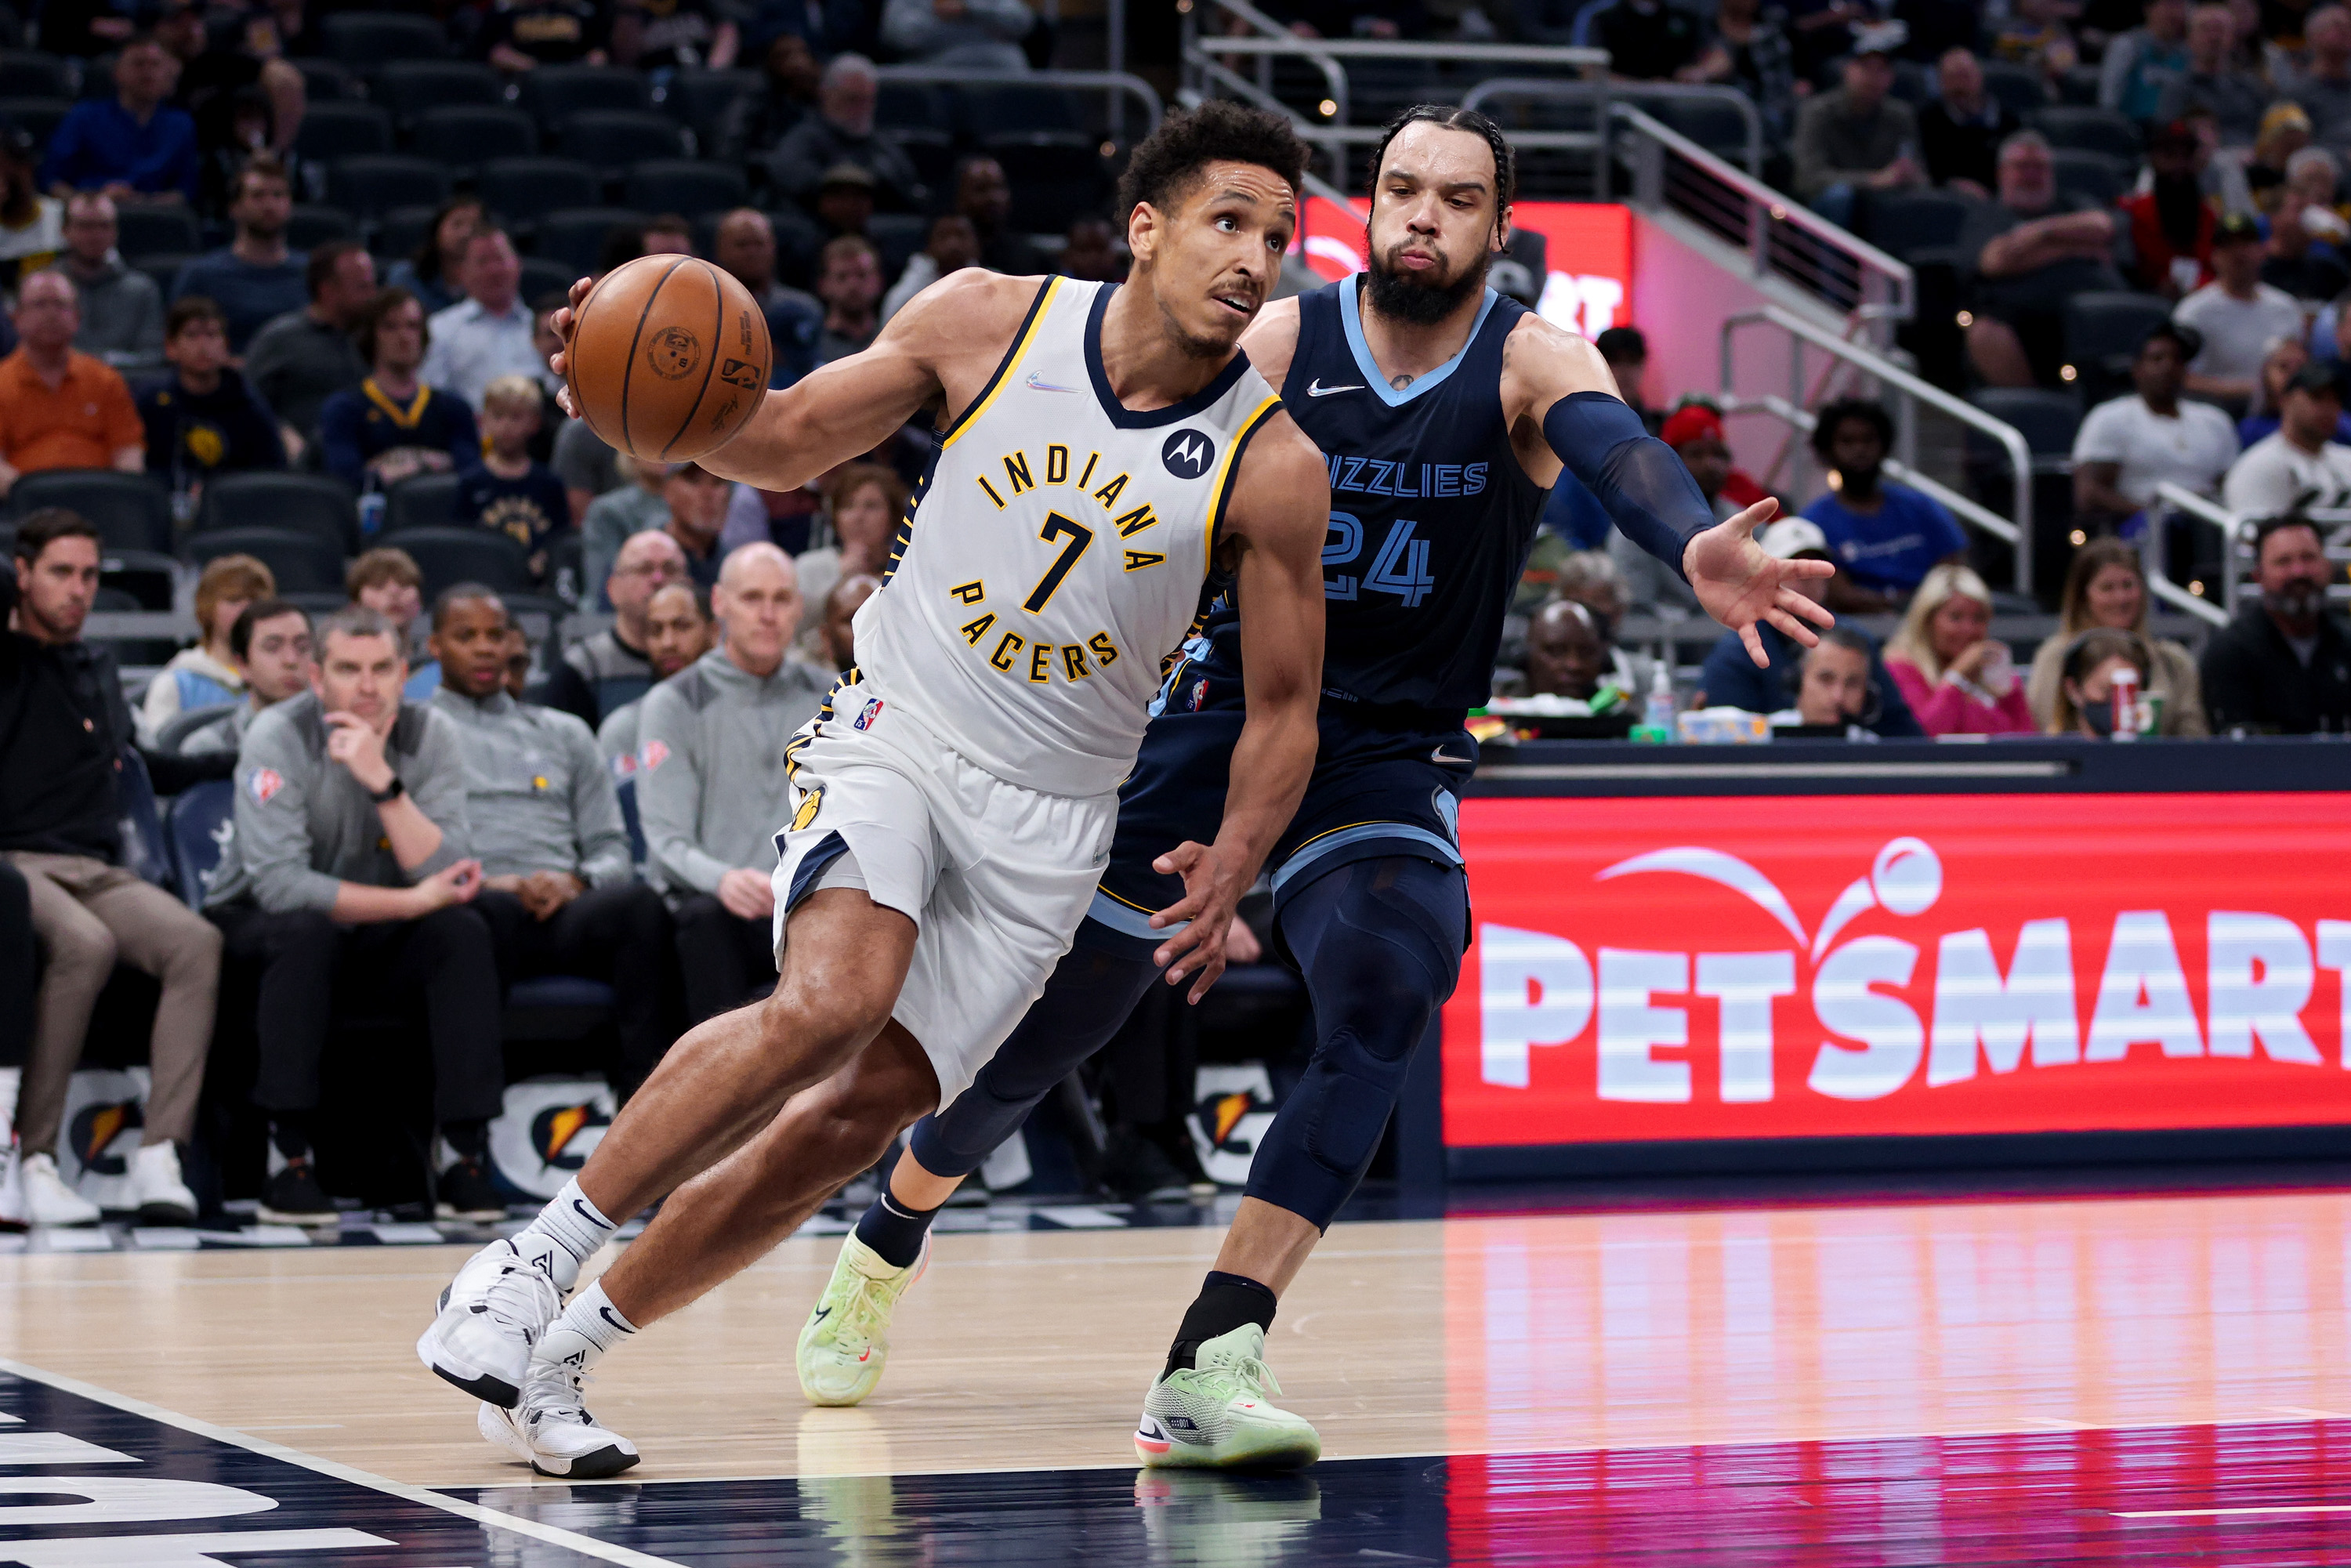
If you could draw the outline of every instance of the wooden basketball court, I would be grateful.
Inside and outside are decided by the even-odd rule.
[[[1332,1562],[2305,1562],[2351,1557],[2351,1192],[2318,1191],[1538,1214],[1338,1226],[1284,1304],[1267,1353],[1292,1406],[1318,1424],[1328,1458],[1302,1479],[1139,1474],[1126,1440],[1144,1386],[1220,1236],[1218,1226],[940,1236],[931,1271],[901,1305],[890,1375],[862,1410],[809,1409],[791,1373],[793,1336],[830,1270],[837,1241],[808,1235],[609,1360],[590,1389],[590,1406],[644,1451],[640,1469],[604,1484],[538,1481],[475,1437],[473,1405],[422,1371],[411,1346],[464,1250],[454,1246],[17,1255],[0,1259],[0,1413],[1,1562],[150,1563],[462,1563]],[[265,1500],[205,1514],[121,1487],[145,1475]],[[232,1535],[366,1534],[373,1543],[235,1548]]]

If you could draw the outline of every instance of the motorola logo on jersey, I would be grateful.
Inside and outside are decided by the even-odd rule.
[[[1175,476],[1184,479],[1195,479],[1207,475],[1217,455],[1214,442],[1198,432],[1186,429],[1172,434],[1163,446],[1162,456],[1164,465]]]

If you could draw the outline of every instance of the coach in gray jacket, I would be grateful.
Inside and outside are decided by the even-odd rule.
[[[726,559],[713,600],[722,630],[719,646],[646,695],[641,709],[637,794],[651,875],[673,901],[689,1023],[736,1008],[776,977],[772,941],[774,836],[789,821],[791,791],[784,764],[784,745],[820,707],[828,685],[821,676],[786,657],[798,631],[801,607],[791,559],[770,543],[741,546]]]
[[[465,765],[467,804],[486,889],[474,904],[493,933],[502,981],[559,974],[607,980],[615,993],[614,1022],[622,1056],[605,1071],[623,1100],[651,1071],[679,1031],[676,966],[670,914],[660,894],[635,878],[616,788],[585,725],[573,715],[516,700],[505,690],[510,622],[496,593],[479,584],[461,584],[442,592],[434,607],[432,645],[443,676],[431,706],[456,727]]]
[[[455,1159],[440,1175],[439,1210],[446,1218],[496,1218],[505,1211],[486,1173],[486,1125],[502,1107],[501,999],[487,927],[470,904],[481,886],[481,864],[471,857],[464,768],[455,726],[428,708],[401,700],[407,668],[395,629],[376,612],[354,605],[319,623],[312,691],[261,713],[248,727],[235,763],[235,831],[205,910],[225,934],[226,955],[259,967],[257,1103],[268,1113],[278,1168],[264,1188],[262,1215],[291,1223],[331,1223],[336,1212],[314,1175],[313,1146],[320,1074],[339,977],[402,1009],[420,997],[434,1066],[436,1122]]]

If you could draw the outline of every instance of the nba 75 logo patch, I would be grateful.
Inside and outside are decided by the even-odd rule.
[[[258,804],[266,804],[284,787],[284,779],[277,770],[264,767],[256,769],[247,777],[247,788]]]
[[[870,730],[876,722],[884,706],[883,699],[872,696],[866,701],[852,723],[852,727],[859,731]]]

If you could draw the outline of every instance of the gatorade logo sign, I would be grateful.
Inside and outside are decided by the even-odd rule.
[[[2339,795],[2189,795],[1469,800],[1461,812],[1478,937],[1445,1016],[1445,1139],[1460,1145],[2312,1124],[2351,1118],[2351,803]]]

